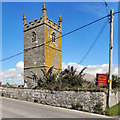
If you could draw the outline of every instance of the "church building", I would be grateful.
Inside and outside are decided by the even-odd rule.
[[[43,77],[45,71],[46,74],[51,67],[53,68],[53,72],[61,72],[62,70],[62,37],[61,39],[62,31],[62,22],[61,15],[60,15],[58,23],[59,23],[57,26],[57,23],[53,23],[52,19],[48,19],[47,14],[47,10],[45,6],[45,3],[43,2],[42,12],[42,16],[40,17],[40,21],[39,19],[35,19],[33,23],[33,21],[30,21],[28,25],[27,20],[24,12],[23,19],[23,23],[24,41],[24,83],[25,87],[34,87],[37,82],[35,78],[35,77],[38,79],[42,77]]]

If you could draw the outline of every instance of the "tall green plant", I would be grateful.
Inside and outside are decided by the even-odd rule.
[[[120,89],[120,77],[119,77],[116,75],[112,75],[112,88],[115,89]]]

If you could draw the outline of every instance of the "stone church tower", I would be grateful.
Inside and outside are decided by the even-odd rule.
[[[35,21],[30,21],[28,25],[27,20],[24,12],[23,20],[23,24],[24,40],[24,80],[25,86],[29,87],[36,86],[34,85],[35,83],[34,76],[35,74],[38,78],[36,79],[38,79],[43,76],[43,70],[46,74],[53,65],[53,71],[56,72],[61,72],[62,70],[62,37],[61,39],[62,31],[62,21],[61,16],[60,14],[59,21],[58,20],[59,24],[58,26],[57,23],[52,23],[54,22],[50,19],[48,20],[47,14],[46,12],[47,10],[45,6],[45,4],[43,1],[42,15],[40,19],[35,19]]]

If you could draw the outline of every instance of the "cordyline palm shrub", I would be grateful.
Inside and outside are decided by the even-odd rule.
[[[68,74],[64,74],[66,75],[60,77],[62,83],[66,83],[67,86],[72,87],[77,87],[82,86],[83,81],[81,77],[77,75]]]
[[[39,87],[44,87],[51,86],[56,84],[58,74],[50,74],[52,75],[44,76],[42,77],[44,78],[40,78],[39,81]]]
[[[120,91],[120,77],[119,77],[116,75],[112,75],[112,89],[119,89]]]
[[[92,85],[92,86],[88,84],[86,87],[87,81],[83,80],[83,76],[84,76],[83,72],[86,68],[86,67],[82,69],[80,73],[78,74],[76,74],[76,69],[73,68],[73,66],[70,68],[68,68],[63,71],[60,73],[52,73],[52,69],[53,67],[49,69],[51,70],[47,71],[49,72],[45,74],[46,73],[42,70],[44,74],[44,75],[43,78],[40,78],[38,83],[40,88],[54,90],[79,90],[80,88],[84,89],[83,88],[89,89],[89,88],[97,90],[98,88],[98,90],[102,88],[94,85]],[[114,75],[112,75],[112,88],[115,89],[120,90],[120,78],[118,76]]]
[[[66,69],[60,73],[56,73],[44,75],[43,78],[39,79],[39,87],[40,87],[52,90],[69,90],[73,88],[77,88],[82,87],[83,81],[83,74],[82,76],[83,71],[87,68],[82,69],[82,71],[78,74],[80,75],[74,74],[76,73],[76,69],[75,71],[72,65],[72,67],[68,69]]]

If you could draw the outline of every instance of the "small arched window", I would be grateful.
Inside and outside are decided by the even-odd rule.
[[[34,32],[32,32],[32,42],[36,41],[36,33]]]
[[[55,38],[56,36],[54,31],[52,34],[52,42],[55,42]]]

